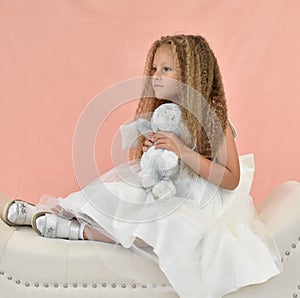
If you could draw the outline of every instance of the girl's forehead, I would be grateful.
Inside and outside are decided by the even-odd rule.
[[[154,60],[158,60],[162,59],[171,61],[172,60],[173,62],[173,53],[172,53],[170,44],[164,44],[160,46],[159,46],[156,51],[154,56]]]
[[[163,44],[159,46],[156,50],[156,54],[158,52],[170,53],[170,54],[172,53],[171,49],[171,45],[167,43],[165,44]]]

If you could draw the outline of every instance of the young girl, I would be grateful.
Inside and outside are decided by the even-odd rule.
[[[253,205],[247,189],[240,180],[240,169],[239,158],[234,140],[236,132],[228,120],[226,102],[219,68],[215,57],[206,40],[200,36],[188,35],[165,36],[154,42],[148,54],[144,75],[151,77],[151,82],[145,86],[144,96],[140,99],[136,114],[136,119],[152,113],[158,106],[171,101],[177,103],[181,108],[182,123],[188,130],[193,142],[189,144],[171,132],[161,131],[148,134],[147,138],[142,138],[139,146],[130,150],[131,162],[116,167],[94,181],[80,191],[72,193],[66,198],[52,199],[51,211],[41,212],[41,205],[34,206],[23,201],[12,201],[7,204],[2,213],[3,220],[10,225],[32,225],[35,231],[45,237],[75,239],[86,239],[116,243],[150,257],[157,262],[180,297],[219,298],[246,285],[263,282],[276,275],[282,270],[278,249],[260,221],[256,219]],[[176,186],[176,195],[168,200],[154,200],[149,190],[141,187],[136,178],[140,170],[139,159],[151,147],[173,151],[178,157],[181,164],[181,170],[173,179]]]

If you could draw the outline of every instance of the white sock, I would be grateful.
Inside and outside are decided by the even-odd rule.
[[[15,224],[19,224],[30,225],[32,216],[34,215],[36,211],[36,207],[29,204],[25,202],[18,202],[14,203],[9,207],[7,217],[9,221]]]

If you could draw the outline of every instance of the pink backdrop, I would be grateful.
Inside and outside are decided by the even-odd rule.
[[[0,0],[0,82],[1,86],[0,133],[1,137],[0,156],[0,191],[11,197],[21,197],[35,203],[44,192],[63,197],[79,189],[72,161],[72,146],[74,131],[80,115],[92,98],[102,90],[121,81],[141,75],[147,51],[152,41],[163,35],[182,33],[200,34],[206,37],[217,56],[223,76],[229,110],[229,116],[238,131],[237,145],[240,155],[254,152],[256,169],[253,187],[251,193],[256,204],[273,189],[285,180],[299,180],[300,150],[299,131],[299,66],[300,1],[270,0],[266,1],[220,0],[166,1],[150,0],[103,1],[93,0],[72,1]],[[100,173],[111,167],[111,142],[120,122],[129,119],[136,107],[134,102],[112,115],[111,121],[103,126],[101,140],[97,139],[96,157]]]

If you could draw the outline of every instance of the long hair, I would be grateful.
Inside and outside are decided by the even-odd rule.
[[[156,51],[161,45],[169,44],[174,58],[175,69],[177,80],[189,87],[201,96],[190,98],[186,92],[182,97],[180,105],[184,107],[182,110],[182,119],[183,125],[187,128],[191,135],[194,143],[194,150],[204,156],[210,159],[214,158],[217,151],[223,140],[228,119],[227,114],[227,108],[224,90],[221,75],[217,61],[213,52],[208,43],[202,36],[196,35],[175,35],[162,37],[153,43],[148,53],[145,66],[144,75],[150,78],[153,74],[153,62]],[[160,105],[166,102],[153,96],[148,96],[155,93],[148,90],[152,88],[152,84],[145,84],[144,91],[137,108],[135,118],[141,117],[141,115],[150,114]],[[142,153],[142,148],[145,138],[140,137],[140,147],[132,148],[129,154],[129,159],[137,159],[141,157]]]

